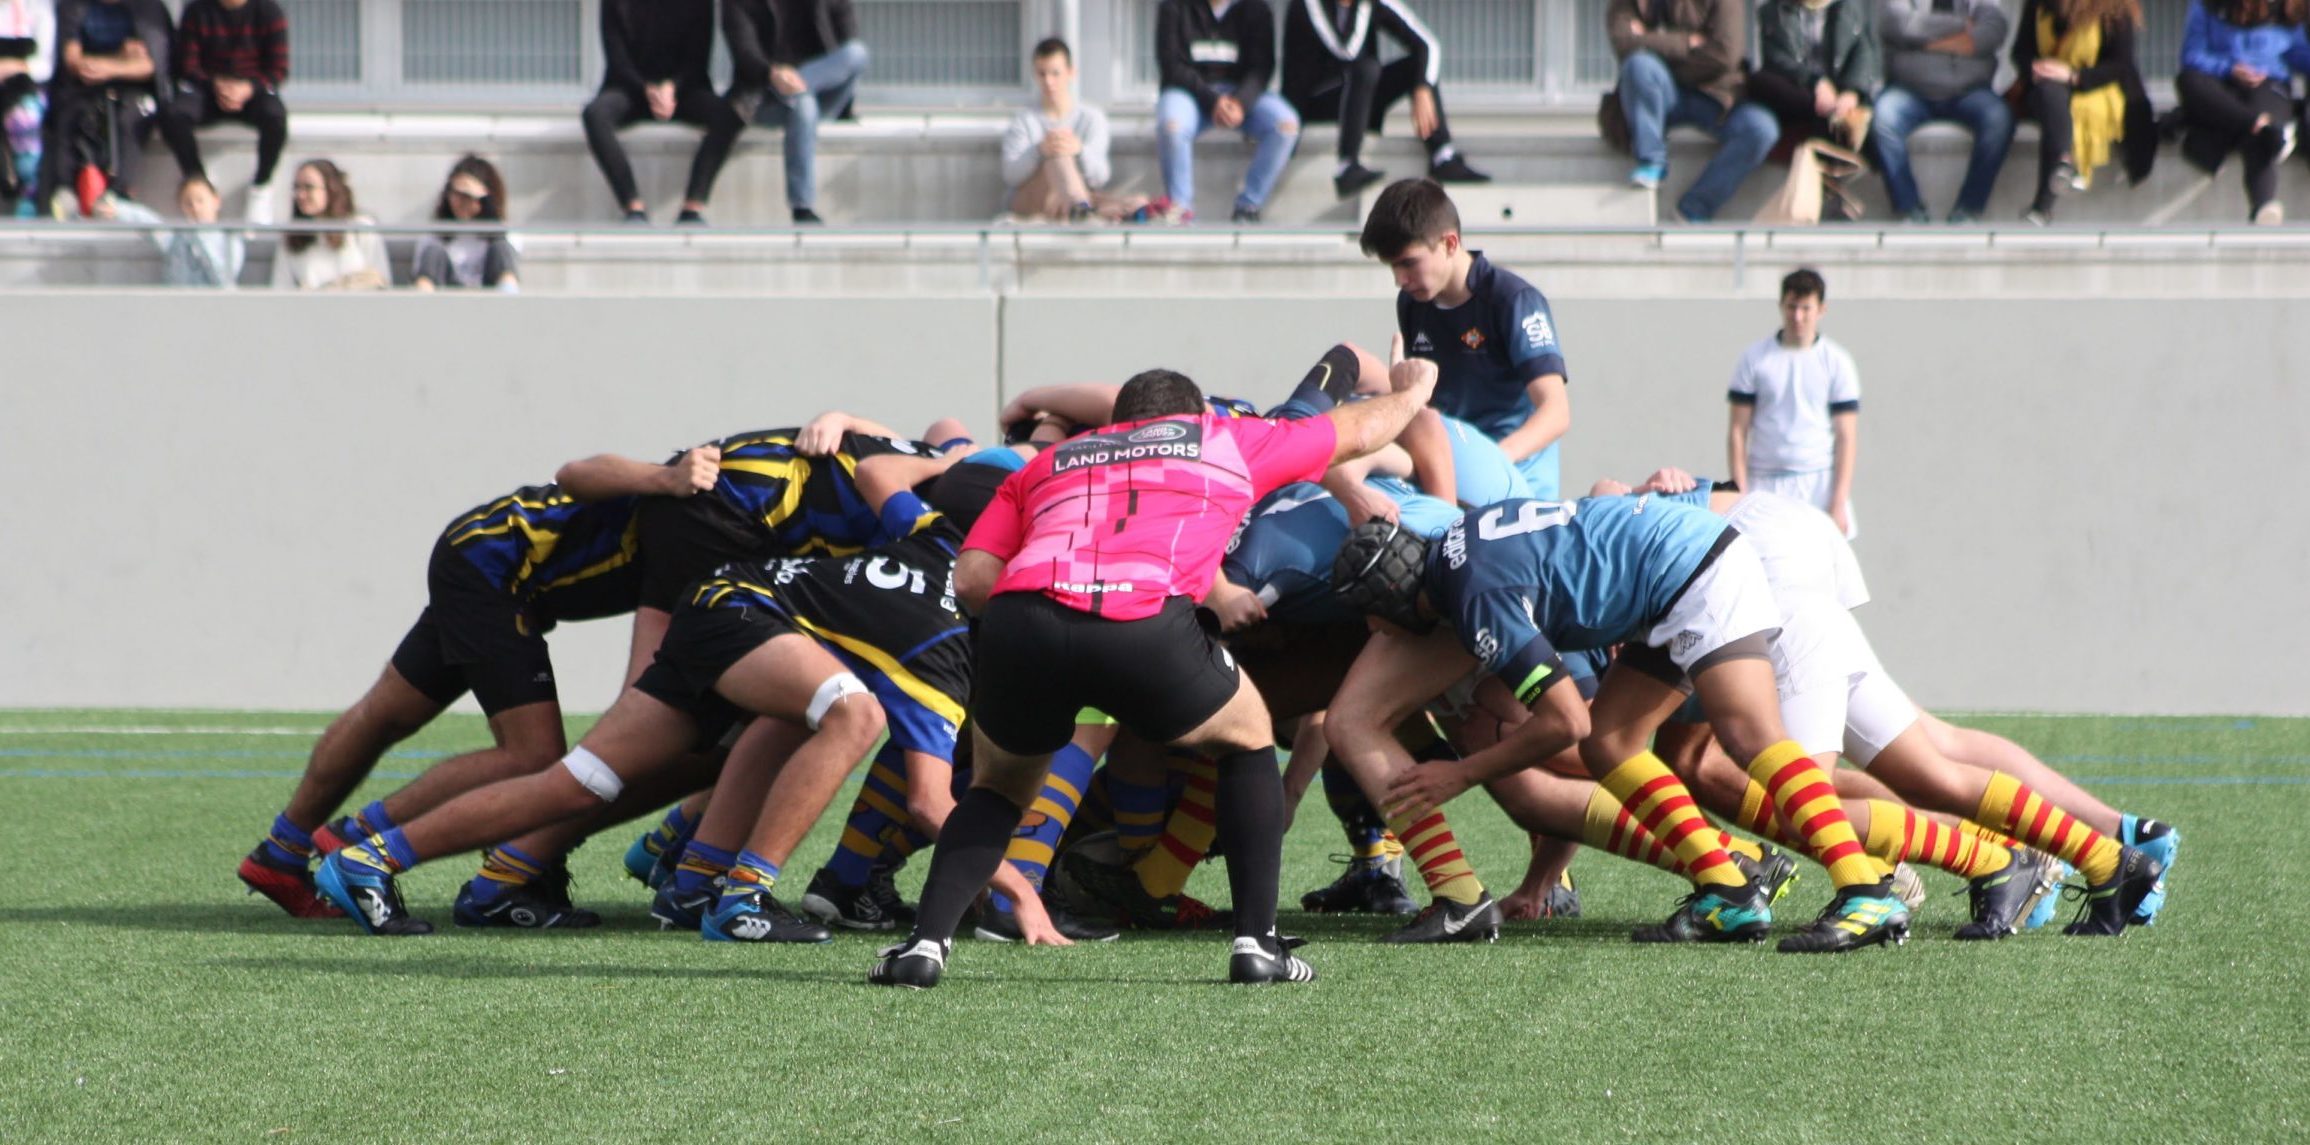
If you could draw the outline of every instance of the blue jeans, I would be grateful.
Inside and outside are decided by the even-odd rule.
[[[1772,113],[1757,103],[1742,100],[1727,111],[1706,93],[1678,86],[1666,63],[1657,54],[1639,49],[1621,62],[1618,92],[1638,164],[1668,165],[1666,133],[1671,126],[1688,125],[1700,128],[1721,144],[1699,177],[1680,199],[1676,208],[1688,221],[1710,221],[1753,169],[1760,164],[1779,137],[1779,125]]]
[[[1885,87],[1875,105],[1871,131],[1895,216],[1906,216],[1922,207],[1907,148],[1907,139],[1923,122],[1952,121],[1963,124],[1973,135],[1973,148],[1955,209],[1978,217],[1984,213],[2016,128],[2011,108],[1991,87],[1983,86],[1951,99],[1928,100],[1899,87]]]
[[[1300,120],[1293,108],[1279,95],[1265,91],[1247,106],[1241,131],[1257,148],[1235,206],[1243,210],[1259,210],[1269,197],[1297,143]],[[1159,151],[1166,194],[1174,205],[1191,209],[1194,197],[1193,140],[1209,126],[1193,96],[1183,89],[1163,88],[1157,103]],[[1233,89],[1220,86],[1222,93]]]
[[[864,44],[854,39],[823,55],[803,62],[796,67],[807,89],[794,96],[773,95],[763,100],[756,111],[755,123],[783,129],[784,166],[788,207],[801,210],[815,206],[815,139],[821,119],[838,117],[849,107],[870,56]]]

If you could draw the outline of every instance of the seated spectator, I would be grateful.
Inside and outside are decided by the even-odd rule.
[[[246,240],[240,232],[211,225],[195,229],[154,229],[147,233],[164,257],[162,283],[167,286],[232,290],[236,285],[245,260]],[[187,222],[217,224],[221,216],[221,199],[213,185],[203,176],[188,176],[179,184],[178,205]],[[108,193],[99,202],[92,218],[147,224],[162,223],[161,216],[150,208]]]
[[[175,90],[158,105],[157,124],[185,177],[207,179],[194,129],[227,117],[254,126],[258,135],[256,167],[243,212],[250,222],[271,223],[274,217],[273,177],[287,138],[288,116],[277,90],[288,76],[289,44],[287,19],[277,0],[188,0],[179,23]]]
[[[1910,165],[1907,141],[1916,128],[1929,121],[1960,122],[1973,136],[1973,145],[1964,181],[1947,221],[1955,225],[1975,222],[1982,216],[2015,132],[2011,106],[1992,87],[2000,50],[2009,24],[1997,0],[1887,0],[1882,13],[1887,82],[1876,103],[1871,135],[1895,214],[1913,223],[1930,222]]]
[[[2142,20],[2138,0],[2026,0],[2010,54],[2025,92],[2023,111],[2040,124],[2039,167],[2035,197],[2022,218],[2041,227],[2051,221],[2057,194],[2090,189],[2095,170],[2109,162],[2122,142],[2127,174],[2137,185],[2147,177],[2154,162],[2158,138],[2150,105],[2136,62],[2135,39]]]
[[[600,27],[606,72],[601,89],[581,114],[588,145],[628,223],[648,223],[649,217],[625,151],[617,138],[617,129],[646,118],[658,121],[675,120],[704,127],[706,133],[693,159],[678,223],[702,224],[715,180],[744,122],[713,89],[707,72],[714,35],[714,0],[600,0]]]
[[[52,0],[0,0],[0,201],[14,202],[19,217],[32,214],[31,192],[37,185],[41,152],[40,127],[46,104],[44,88],[53,74],[56,46],[56,20]]]
[[[1774,145],[1779,131],[1770,110],[1744,98],[1743,60],[1747,49],[1746,0],[1611,0],[1607,7],[1607,32],[1620,63],[1616,100],[1635,160],[1629,182],[1642,189],[1657,189],[1667,176],[1666,130],[1675,125],[1697,126],[1719,142],[1717,152],[1675,206],[1678,217],[1691,222],[1709,222]]]
[[[726,43],[731,47],[733,78],[728,97],[741,120],[783,129],[786,196],[794,224],[817,224],[823,221],[815,210],[815,143],[820,122],[847,117],[870,55],[858,36],[851,0],[724,0],[722,17]]]
[[[331,161],[316,158],[297,167],[292,184],[293,222],[342,220],[358,229],[321,233],[306,232],[282,235],[273,263],[272,286],[314,290],[379,290],[391,286],[390,264],[384,244],[374,229],[376,220],[358,213],[353,193],[342,171]]]
[[[1074,89],[1076,72],[1067,43],[1052,37],[1037,44],[1031,58],[1039,94],[1039,106],[1016,113],[1002,141],[1003,175],[1010,192],[1009,213],[1022,218],[1060,221],[1088,219],[1096,212],[1095,192],[1111,179],[1108,121],[1101,110],[1080,103]]]
[[[169,91],[173,26],[163,0],[62,0],[57,16],[58,68],[50,86],[43,147],[45,173],[35,197],[40,211],[50,210],[57,190],[69,187],[79,194],[84,214],[107,188],[128,195],[142,157],[135,130],[153,110],[161,93]]]
[[[1857,151],[1867,139],[1872,102],[1883,81],[1882,49],[1874,22],[1871,0],[1765,0],[1758,10],[1762,65],[1748,76],[1748,95],[1775,111],[1784,133],[1800,139],[1823,138]]]
[[[1442,107],[1439,86],[1442,45],[1401,0],[1286,0],[1282,92],[1304,121],[1339,123],[1335,192],[1344,200],[1385,179],[1385,172],[1363,167],[1359,154],[1366,130],[1379,133],[1388,108],[1409,95],[1414,131],[1429,154],[1429,177],[1440,182],[1487,182],[1490,177],[1469,165],[1456,151]],[[1383,66],[1379,35],[1383,34],[1406,53]]]
[[[2242,154],[2250,218],[2255,224],[2274,225],[2284,222],[2283,206],[2276,199],[2278,166],[2294,147],[2296,128],[2291,78],[2296,71],[2310,69],[2310,40],[2305,40],[2303,0],[2194,0],[2189,9],[2176,86],[2188,131],[2181,146],[2184,157],[2211,176],[2232,150]]]
[[[1274,15],[1265,0],[1162,0],[1157,17],[1157,54],[1161,87],[1157,107],[1159,155],[1166,195],[1162,213],[1168,222],[1185,222],[1194,216],[1193,140],[1210,125],[1240,130],[1257,148],[1231,216],[1235,223],[1256,223],[1296,144],[1300,125],[1297,113],[1284,99],[1267,90],[1276,65]]]
[[[426,236],[418,240],[413,254],[412,285],[422,292],[443,288],[488,288],[510,293],[518,292],[518,254],[504,231],[484,234],[467,232],[450,235]],[[492,163],[476,155],[467,154],[454,165],[432,216],[438,221],[469,224],[504,221],[506,194],[502,177]]]

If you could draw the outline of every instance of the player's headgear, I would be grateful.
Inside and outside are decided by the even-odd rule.
[[[1380,617],[1412,632],[1423,633],[1433,629],[1435,620],[1421,616],[1417,606],[1429,542],[1399,523],[1376,518],[1353,529],[1335,558],[1331,576],[1333,588],[1343,601],[1360,612]]]

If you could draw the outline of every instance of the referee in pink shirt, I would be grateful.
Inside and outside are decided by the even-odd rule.
[[[1246,983],[1313,980],[1313,968],[1283,949],[1274,927],[1284,818],[1277,759],[1265,703],[1217,638],[1217,623],[1197,605],[1210,589],[1228,540],[1254,501],[1288,483],[1318,480],[1329,466],[1368,454],[1393,440],[1432,396],[1437,371],[1431,361],[1397,362],[1390,371],[1391,393],[1297,421],[1216,417],[1193,382],[1171,370],[1148,370],[1125,383],[1114,405],[1115,423],[1051,446],[1006,480],[971,532],[954,570],[955,590],[978,619],[971,712],[975,778],[941,829],[912,935],[884,952],[868,978],[874,984],[927,988],[939,982],[962,912],[995,872],[1016,826],[1042,787],[1052,754],[1069,741],[1079,711],[1095,707],[1144,738],[1201,752],[1217,760],[1217,829],[1226,854],[1235,928],[1229,980]]]

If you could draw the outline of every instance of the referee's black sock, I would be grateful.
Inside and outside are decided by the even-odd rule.
[[[972,788],[960,799],[939,832],[912,936],[950,942],[966,909],[997,872],[1012,835],[1023,817],[1023,810],[993,790]]]
[[[1222,756],[1217,759],[1216,828],[1224,847],[1236,935],[1263,937],[1274,931],[1280,880],[1284,795],[1274,746]]]

